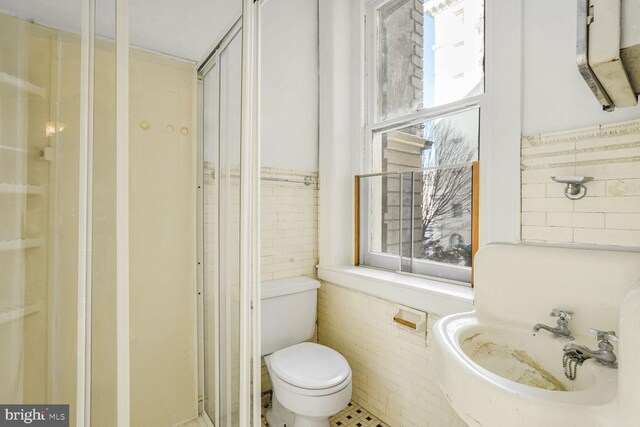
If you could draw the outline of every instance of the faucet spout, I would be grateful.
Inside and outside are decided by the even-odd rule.
[[[533,326],[533,330],[534,332],[538,332],[541,328],[542,329],[552,332],[556,329],[544,324],[538,323]]]
[[[545,330],[551,333],[557,337],[560,337],[569,340],[573,340],[574,338],[571,333],[566,324],[562,323],[559,321],[557,327],[552,327],[544,324],[538,323],[533,326],[533,332],[537,332],[541,329]]]
[[[573,313],[569,311],[558,309],[553,309],[550,315],[553,317],[557,317],[557,324],[556,328],[539,323],[533,326],[533,331],[538,332],[541,328],[553,334],[554,336],[563,338],[569,340],[573,340],[574,338],[571,332],[568,327],[568,320],[572,318]]]

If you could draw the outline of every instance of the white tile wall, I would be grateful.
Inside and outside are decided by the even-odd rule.
[[[527,136],[522,138],[522,226],[521,235],[523,241],[536,242],[587,244],[632,247],[640,247],[640,120],[557,133]],[[595,179],[587,184],[587,197],[573,202],[563,196],[564,186],[551,181],[550,175],[578,175],[590,176]]]
[[[311,173],[269,168],[263,168],[261,186],[261,272],[263,281],[302,275],[315,277],[316,273],[315,267],[318,262],[318,196],[317,173]],[[270,181],[269,178],[301,181],[311,176],[313,184],[309,186],[299,182]]]
[[[317,173],[268,168],[263,168],[261,186],[261,275],[263,281],[302,275],[316,277],[315,267],[318,263],[318,196]],[[270,390],[271,386],[266,367],[262,364],[262,392]],[[299,182],[273,181],[269,179],[302,181],[307,177],[312,177],[312,185],[307,186]],[[315,341],[315,336],[311,340]]]
[[[397,305],[368,295],[323,282],[319,294],[318,321],[318,338],[320,343],[336,349],[347,358],[353,372],[353,400],[390,426],[418,427],[441,426],[462,426],[466,425],[455,413],[446,400],[438,385],[431,364],[431,328],[437,318],[429,316],[426,336],[412,333],[398,327],[392,319],[397,310]]]

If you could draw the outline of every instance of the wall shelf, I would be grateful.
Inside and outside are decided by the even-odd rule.
[[[0,252],[7,251],[11,251],[27,249],[39,247],[43,246],[43,239],[41,238],[8,240],[0,241]]]
[[[22,184],[8,183],[0,183],[0,194],[25,194],[42,195],[44,192],[44,186]]]
[[[14,87],[19,90],[29,93],[34,94],[44,99],[47,94],[45,89],[29,82],[23,79],[9,74],[5,72],[0,72],[0,83],[6,84]]]
[[[2,150],[13,151],[19,153],[25,154],[28,153],[29,150],[28,149],[15,147],[4,145],[0,145],[0,149]]]
[[[42,311],[42,302],[36,303],[20,307],[16,307],[0,311],[0,325],[16,320],[22,319],[28,316]]]

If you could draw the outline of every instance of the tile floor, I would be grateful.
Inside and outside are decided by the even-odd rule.
[[[388,427],[389,426],[372,415],[363,408],[353,402],[350,402],[347,408],[330,418],[330,427]],[[263,427],[269,427],[266,421],[265,416],[267,409],[263,407],[262,414],[262,423]]]

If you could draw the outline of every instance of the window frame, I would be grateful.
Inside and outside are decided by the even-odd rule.
[[[433,107],[419,109],[410,113],[389,119],[377,121],[378,113],[378,77],[377,73],[380,55],[378,39],[378,11],[392,0],[369,0],[364,2],[364,131],[363,138],[364,174],[372,174],[374,153],[373,142],[376,134],[403,128],[427,121],[473,109],[478,109],[478,163],[480,159],[484,142],[482,129],[489,125],[486,113],[487,107],[492,101],[487,91],[488,82],[487,75],[487,0],[483,0],[483,34],[484,38],[483,65],[483,93]],[[359,233],[356,237],[358,246],[356,264],[361,260],[372,260],[375,264],[364,263],[363,266],[393,271],[404,274],[415,274],[440,280],[449,281],[465,286],[472,286],[473,275],[468,268],[412,258],[413,265],[419,268],[412,273],[400,271],[400,255],[393,255],[374,252],[370,250],[368,228],[369,219],[367,214],[360,218]],[[473,239],[473,254],[478,248],[477,239]]]
[[[368,250],[371,241],[370,234],[359,230],[369,230],[370,217],[368,209],[365,215],[361,215],[361,200],[369,200],[369,186],[363,183],[364,179],[374,176],[399,175],[401,172],[388,172],[386,173],[376,173],[356,176],[355,184],[356,190],[356,216],[355,220],[358,240],[356,247],[356,265],[360,265],[360,260],[364,261],[362,265],[371,268],[375,268],[397,272],[403,274],[422,276],[450,282],[465,286],[473,286],[472,267],[460,266],[432,261],[411,257],[412,273],[402,270],[402,258],[400,254],[396,255]],[[455,167],[470,167],[474,177],[472,184],[472,204],[476,204],[472,209],[472,256],[476,254],[478,242],[477,237],[478,232],[477,215],[478,190],[479,186],[478,175],[478,161],[452,165],[444,165],[418,170],[411,170],[402,173],[408,173],[429,170],[440,170]],[[372,263],[367,263],[368,259]]]

